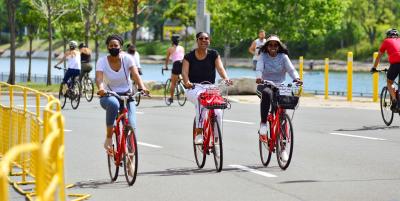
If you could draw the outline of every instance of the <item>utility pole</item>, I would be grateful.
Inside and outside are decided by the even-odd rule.
[[[210,16],[207,12],[206,14],[206,0],[197,0],[197,4],[196,21],[196,32],[200,32],[201,31],[205,32],[210,33]]]

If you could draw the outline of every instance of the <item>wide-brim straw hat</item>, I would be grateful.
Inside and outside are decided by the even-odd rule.
[[[266,39],[266,43],[264,44],[268,44],[268,42],[273,41],[275,41],[279,43],[281,47],[286,47],[284,45],[281,41],[278,36],[274,35],[271,36]]]

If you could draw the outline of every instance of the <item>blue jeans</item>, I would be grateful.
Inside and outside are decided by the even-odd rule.
[[[80,75],[80,70],[78,69],[67,69],[67,70],[63,79],[63,83],[67,83],[67,82],[70,78],[74,78]]]
[[[110,96],[105,96],[100,99],[100,104],[102,108],[106,110],[106,126],[108,127],[112,127],[117,116],[120,107],[120,103],[116,97]],[[128,112],[128,118],[129,124],[132,128],[136,129],[136,107],[134,101],[130,101],[132,102],[128,102],[128,108],[127,106]]]

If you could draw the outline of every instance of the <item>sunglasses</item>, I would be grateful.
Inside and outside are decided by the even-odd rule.
[[[208,41],[209,39],[209,37],[199,37],[198,40],[203,40]]]
[[[268,47],[279,47],[279,44],[275,43],[274,44],[270,43],[269,45],[268,43]]]

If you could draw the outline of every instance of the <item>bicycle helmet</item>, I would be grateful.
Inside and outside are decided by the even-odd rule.
[[[69,42],[70,49],[75,49],[78,45],[78,43],[77,42],[72,40],[72,41]]]
[[[79,44],[79,49],[84,48],[88,47],[85,45],[87,44],[82,43]]]
[[[176,34],[173,34],[171,38],[172,43],[176,45],[178,45],[180,40],[180,36]]]
[[[392,37],[398,37],[399,35],[398,30],[394,28],[392,28],[386,31],[386,36],[387,38]]]

